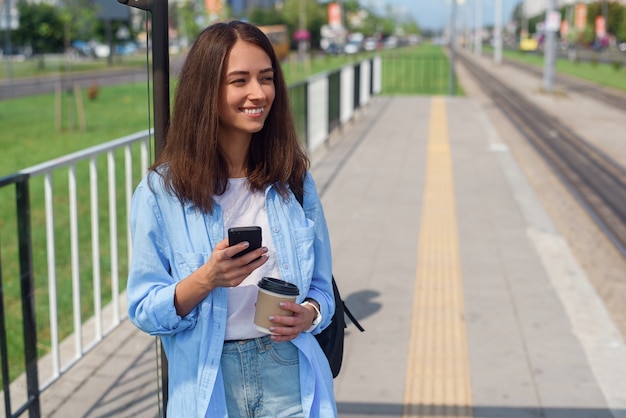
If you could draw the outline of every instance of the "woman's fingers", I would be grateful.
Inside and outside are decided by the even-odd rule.
[[[309,328],[310,324],[310,319],[306,308],[296,303],[288,302],[281,302],[281,308],[294,312],[292,316],[271,316],[270,321],[275,324],[269,328],[274,335],[271,337],[273,341],[289,341],[293,339],[303,331]]]

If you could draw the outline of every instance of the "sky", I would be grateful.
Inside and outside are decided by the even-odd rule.
[[[452,0],[360,0],[361,4],[368,7],[372,7],[382,13],[385,9],[386,5],[390,5],[401,13],[409,13],[415,18],[422,29],[441,29],[450,24],[451,16],[451,10]],[[475,19],[474,9],[479,0],[457,0],[457,22],[460,24],[465,21],[466,26],[473,26]],[[492,25],[495,20],[495,5],[497,0],[482,0],[483,20],[483,25]],[[509,20],[515,7],[521,0],[501,0],[503,11],[503,23]]]

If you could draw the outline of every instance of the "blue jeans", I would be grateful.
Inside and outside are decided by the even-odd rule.
[[[221,365],[225,388],[228,413],[230,418],[258,418],[263,417],[274,418],[299,417],[304,418],[301,401],[299,374],[299,360],[298,349],[290,342],[272,342],[269,335],[257,339],[229,342],[225,342],[221,360]]]

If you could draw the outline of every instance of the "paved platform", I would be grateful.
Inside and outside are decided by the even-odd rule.
[[[340,417],[555,417],[626,417],[626,360],[624,308],[615,292],[626,281],[623,256],[615,255],[550,172],[460,68],[460,80],[468,97],[378,97],[313,157],[313,172],[322,197],[331,234],[335,275],[348,305],[366,329],[365,334],[349,327],[342,372],[335,382]],[[42,395],[42,410],[45,417],[159,417],[155,339],[140,333],[127,322]],[[623,115],[610,116],[580,127],[589,138],[604,137],[607,148],[619,143],[619,138],[606,139],[613,126],[623,126]],[[563,100],[539,95],[539,82],[512,69],[496,68],[493,75],[512,79],[539,102]],[[566,108],[576,130],[592,108],[600,106],[581,97],[570,97]],[[586,260],[584,253],[608,252],[600,263]],[[600,278],[615,277],[608,285]]]

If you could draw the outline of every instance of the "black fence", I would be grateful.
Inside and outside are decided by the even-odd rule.
[[[26,380],[27,400],[19,409],[12,413],[10,399],[9,367],[4,296],[4,280],[2,266],[2,256],[0,252],[0,348],[5,412],[7,417],[16,417],[28,410],[31,417],[40,417],[39,394],[39,385],[37,363],[37,338],[35,313],[33,261],[31,231],[29,179],[27,175],[18,175],[5,179],[0,179],[0,188],[14,186],[17,218],[17,228],[16,235],[18,247],[19,279],[21,302],[21,316]],[[16,303],[9,303],[10,308]]]

